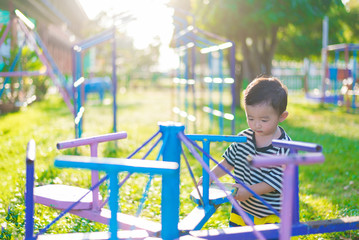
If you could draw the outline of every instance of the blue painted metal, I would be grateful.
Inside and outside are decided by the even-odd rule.
[[[353,91],[352,98],[352,109],[355,110],[356,108],[356,96],[355,91],[356,79],[357,71],[356,73],[357,57],[357,51],[355,51],[357,50],[353,51],[353,67],[352,74],[353,80],[352,87],[353,85],[352,89]]]
[[[209,107],[210,109],[214,109],[213,100],[213,95],[214,85],[213,81],[210,81],[209,86]],[[214,79],[214,74],[213,63],[212,52],[209,52],[208,55],[208,64],[210,71],[210,75],[211,79]],[[208,112],[210,123],[210,130],[212,130],[213,123],[214,119],[214,115],[209,113]]]
[[[162,227],[164,224],[168,224],[171,226],[167,229],[162,229],[162,238],[169,239],[179,238],[178,226],[179,218],[179,208],[180,174],[180,167],[176,171],[176,177],[170,179],[162,178]],[[184,127],[182,124],[178,124],[171,122],[164,123],[160,123],[160,130],[163,134],[164,137],[168,137],[163,153],[163,162],[175,162],[180,166],[181,144],[180,140],[177,136],[179,132],[184,132]],[[165,194],[171,192],[173,193],[170,196]]]
[[[223,65],[223,51],[221,50],[219,50],[219,76],[222,80],[220,84],[219,85],[220,100],[219,101],[219,111],[220,111],[222,115],[219,119],[220,136],[224,134],[224,115],[223,96],[224,82]]]
[[[83,75],[83,67],[82,54],[84,50],[112,39],[112,84],[113,106],[113,131],[116,132],[117,128],[117,105],[116,101],[117,95],[117,88],[116,65],[116,49],[115,28],[111,29],[103,32],[93,37],[75,45],[74,44],[73,51],[73,84],[80,79]],[[76,138],[81,138],[83,130],[83,114],[84,110],[83,106],[85,97],[85,93],[83,83],[76,88],[73,86],[74,99],[75,117],[75,134]]]
[[[209,159],[210,151],[210,146],[211,142],[246,142],[247,138],[243,136],[220,135],[210,135],[192,134],[188,134],[187,137],[193,141],[201,141],[203,146],[203,157],[202,155],[203,160],[207,166],[209,166],[209,162],[210,158]],[[209,175],[205,168],[202,168],[203,182],[202,184],[203,188],[203,199],[205,206],[209,204]],[[215,202],[214,204],[220,204],[219,202]]]
[[[209,190],[210,178],[208,172],[203,168],[202,167],[202,172],[203,180],[202,184],[203,188],[203,196],[204,206],[210,205],[209,204]],[[202,142],[203,146],[203,150],[209,154],[210,154],[210,144],[211,142],[207,140],[208,141],[203,140]],[[209,158],[204,154],[202,155],[204,163],[210,166]]]
[[[112,70],[113,68],[112,75],[112,82],[113,86],[112,90],[113,100],[113,132],[117,132],[117,83],[116,64],[116,57],[117,59],[116,51],[117,47],[116,46],[116,32],[115,27],[111,30],[113,31],[113,35],[112,44],[113,44],[112,49]]]
[[[204,206],[202,206],[204,212],[200,221],[194,222],[195,226],[192,226],[195,231],[201,229],[208,220],[214,213],[216,210],[218,205],[228,201],[228,198],[222,199],[209,200],[209,174],[203,166],[202,171],[203,179],[202,183],[203,195],[202,199],[203,199]],[[213,135],[209,135],[191,134],[185,136],[194,141],[201,141],[203,146],[203,153],[202,158],[205,165],[209,166],[210,143],[215,142],[246,142],[248,138],[241,136],[233,136]],[[185,222],[190,222],[188,218],[184,219],[184,224],[181,220],[181,224],[187,225],[189,224]],[[192,211],[193,212],[197,212],[201,206],[199,206]],[[194,199],[193,199],[198,205],[200,202]],[[192,217],[191,213],[190,213],[188,217]]]
[[[191,64],[192,74],[192,79],[196,80],[195,68],[196,60],[194,52],[195,52],[195,47],[201,47],[206,48],[214,46],[218,46],[218,43],[211,41],[206,38],[199,35],[199,33],[209,36],[213,39],[220,41],[231,42],[232,46],[230,52],[230,58],[231,78],[235,79],[235,69],[231,69],[235,67],[234,51],[233,48],[235,47],[234,43],[218,36],[212,33],[207,32],[192,26],[185,25],[182,29],[179,29],[179,24],[175,23],[176,29],[174,38],[176,42],[176,48],[185,48],[185,54],[188,55],[188,43],[193,43],[192,50],[192,60]],[[224,82],[220,83],[219,90],[220,97],[219,106],[222,111],[213,109],[212,95],[213,89],[213,81],[209,85],[210,94],[209,92],[209,105],[210,105],[208,114],[210,121],[210,129],[212,128],[214,115],[218,116],[217,111],[222,112],[219,116],[219,128],[220,134],[223,134],[225,114],[223,110],[223,88]],[[235,88],[235,82],[231,86],[232,102],[231,111],[233,116],[235,116],[236,93]],[[224,79],[222,62],[223,62],[223,54],[222,50],[212,50],[219,52],[220,56],[219,76],[222,80]],[[188,114],[188,86],[187,83],[184,95],[185,112]],[[213,79],[214,77],[213,71],[211,51],[207,52],[210,71]],[[195,86],[192,84],[193,94],[193,103],[194,115],[196,115]],[[186,56],[184,61],[185,67],[185,74],[184,78],[188,81],[188,76],[187,71],[189,62]],[[231,130],[232,134],[235,134],[235,122],[233,118],[231,121]],[[173,20],[187,23],[185,20],[175,16]],[[177,84],[177,95],[179,95],[179,87]],[[188,120],[186,117],[185,124],[188,127]],[[179,73],[181,66],[177,70],[177,77]]]
[[[333,89],[334,91],[334,102],[337,106],[338,102],[338,65],[339,55],[339,51],[335,51],[335,74],[333,79],[332,79],[334,83]]]
[[[113,170],[108,172],[110,179],[110,186],[109,188],[110,192],[109,203],[109,207],[111,211],[111,216],[109,226],[110,234],[110,239],[113,240],[117,240],[118,223],[117,220],[117,213],[119,208],[118,205],[119,192],[118,185],[118,171]]]
[[[182,142],[183,141],[187,141],[185,140],[188,139],[194,147],[195,147],[217,164],[221,169],[234,179],[235,179],[235,181],[243,187],[255,197],[259,200],[275,214],[275,215],[280,216],[280,214],[269,204],[259,195],[250,188],[245,184],[237,177],[234,175],[224,167],[216,160],[202,149],[197,143],[191,140],[187,137],[181,137]],[[201,165],[204,167],[208,168],[208,166]],[[192,151],[192,155],[193,153],[195,155],[196,153]],[[196,159],[199,160],[200,162],[203,160]],[[190,147],[186,144],[188,148]],[[207,171],[211,171],[209,170],[207,169]]]

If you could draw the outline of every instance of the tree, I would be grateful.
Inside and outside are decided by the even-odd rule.
[[[276,57],[281,59],[285,58],[295,60],[301,60],[304,58],[309,58],[319,61],[321,56],[322,42],[322,25],[321,18],[307,25],[296,25],[291,23],[285,28],[281,29],[278,34],[279,43],[276,52]],[[329,44],[348,43],[354,43],[359,41],[359,25],[357,21],[359,18],[359,4],[355,1],[351,1],[345,6],[341,4],[333,4],[326,14],[329,20],[329,37],[328,42]],[[355,2],[358,4],[350,4]]]
[[[343,8],[343,5],[340,0],[265,0],[192,0],[191,3],[192,11],[196,17],[196,25],[202,28],[227,38],[235,42],[239,53],[237,59],[241,64],[242,68],[237,74],[237,86],[241,86],[243,77],[251,80],[256,76],[260,74],[271,74],[272,61],[278,44],[278,32],[283,33],[283,29],[293,26],[309,26],[315,23],[320,24],[321,20],[333,5]],[[183,2],[178,0],[173,0],[172,4],[176,6],[176,2]]]

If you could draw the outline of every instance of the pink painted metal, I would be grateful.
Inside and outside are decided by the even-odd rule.
[[[127,133],[122,131],[122,132],[111,133],[92,137],[76,139],[71,140],[62,142],[60,142],[56,145],[59,150],[62,149],[71,148],[88,145],[90,146],[91,157],[97,157],[98,155],[98,151],[97,151],[99,143],[117,140],[127,138]],[[98,188],[95,188],[92,192],[92,210],[97,211],[99,211],[101,207],[100,206],[102,205],[102,201],[99,197],[99,192]],[[99,180],[99,176],[98,171],[91,171],[91,183],[93,187]]]
[[[102,199],[98,189],[99,188],[95,188],[90,195],[89,192],[90,190],[77,187],[58,184],[53,184],[34,188],[34,198],[35,202],[58,209],[66,209],[82,197],[85,196],[73,209],[75,213],[79,211],[84,211],[83,214],[91,215],[92,220],[99,216],[100,210],[102,203]],[[77,147],[88,145],[90,146],[91,157],[98,157],[98,144],[104,142],[113,141],[127,138],[127,133],[125,131],[85,138],[75,139],[58,143],[57,146],[58,150]],[[91,183],[93,187],[99,182],[99,176],[98,171],[91,171]],[[108,220],[104,220],[102,223],[106,224]]]

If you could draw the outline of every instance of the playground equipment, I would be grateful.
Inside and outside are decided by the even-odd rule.
[[[214,121],[213,116],[218,116],[220,135],[223,135],[224,119],[231,121],[231,133],[235,135],[235,124],[234,120],[235,114],[235,100],[236,96],[235,91],[235,46],[234,42],[198,28],[193,25],[189,26],[186,20],[179,17],[175,17],[175,34],[174,38],[176,50],[179,57],[179,66],[177,70],[176,76],[173,81],[176,89],[176,103],[173,112],[186,119],[185,122],[188,128],[188,121],[195,123],[197,120],[197,113],[198,97],[196,89],[196,85],[202,89],[206,86],[208,94],[208,105],[203,106],[203,111],[209,115],[210,127],[211,129]],[[231,94],[231,113],[224,112],[223,95],[227,85],[229,86]],[[224,50],[229,48],[228,57],[229,61],[225,67],[225,57]]]
[[[17,53],[13,62],[11,63],[10,72],[0,72],[0,77],[5,77],[2,87],[0,91],[0,98],[5,91],[7,85],[10,81],[10,77],[36,76],[40,76],[45,75],[50,77],[55,85],[58,89],[71,113],[75,112],[74,111],[73,106],[71,102],[70,97],[64,86],[65,79],[59,70],[56,64],[47,50],[40,37],[35,30],[35,25],[22,13],[18,10],[15,10],[15,21],[18,25],[20,30],[25,34],[25,40],[21,45]],[[20,59],[25,42],[35,50],[35,51],[40,60],[47,70],[44,71],[14,71],[14,70]],[[1,37],[0,42],[0,47],[4,42],[6,37],[9,33],[13,22],[9,21],[5,30]]]
[[[323,162],[324,158],[319,145],[310,143],[296,142],[291,142],[280,140],[273,141],[273,145],[292,149],[293,153],[287,156],[270,156],[254,157],[251,163],[255,166],[280,165],[287,164],[284,172],[283,193],[284,200],[281,214],[282,224],[253,225],[253,223],[240,207],[228,190],[210,171],[209,167],[197,151],[199,151],[209,159],[216,161],[209,154],[193,140],[207,141],[208,135],[184,135],[184,125],[176,123],[168,122],[160,124],[160,130],[144,144],[144,145],[161,133],[161,137],[151,149],[152,150],[162,138],[163,143],[158,156],[162,155],[163,161],[101,158],[78,156],[60,156],[55,159],[55,166],[62,167],[70,167],[104,171],[108,174],[104,179],[110,178],[110,197],[109,202],[111,217],[109,221],[110,233],[97,233],[99,238],[105,238],[116,239],[124,235],[137,236],[137,239],[143,239],[149,236],[159,236],[164,239],[199,239],[225,239],[242,237],[246,239],[256,239],[273,238],[288,239],[292,236],[328,232],[345,231],[359,228],[359,217],[354,217],[305,223],[295,222],[295,196],[298,190],[292,186],[296,184],[296,166],[300,164],[313,164]],[[207,190],[209,197],[211,193],[208,183],[209,174],[220,189],[224,190],[226,197],[241,214],[248,227],[239,227],[227,229],[197,230],[200,226],[197,221],[191,222],[185,219],[179,222],[179,201],[180,171],[181,141],[203,167],[203,193],[200,205],[196,209],[200,208],[205,209],[198,213],[197,219],[202,218],[200,222],[205,221],[208,216],[205,211],[211,212],[211,202],[205,194]],[[142,231],[124,232],[117,229],[123,229],[124,222],[120,221],[122,216],[117,213],[118,207],[118,187],[134,172],[157,174],[162,175],[162,205],[161,223],[157,233],[144,231],[145,225],[137,224],[136,228],[142,229]],[[32,224],[33,210],[32,194],[33,184],[33,175],[34,144],[29,144],[27,159],[26,210],[26,239],[33,239],[33,228]],[[129,175],[118,184],[118,172],[128,171]],[[210,140],[225,140],[226,136],[219,136]],[[35,238],[47,231],[47,227],[38,233]],[[294,153],[300,151],[310,151],[304,154]],[[94,185],[89,192],[98,187]],[[256,198],[261,199],[258,195],[253,194]],[[65,210],[57,219],[65,214]],[[47,239],[52,236],[44,235]],[[135,223],[141,221],[136,218]],[[209,147],[209,142],[204,145]],[[79,235],[85,238],[85,234]],[[79,203],[81,199],[73,204]],[[232,141],[231,137],[227,140]],[[191,219],[196,218],[192,215]]]
[[[113,132],[116,132],[117,126],[117,106],[116,102],[117,90],[116,62],[116,47],[115,28],[112,28],[93,37],[83,41],[73,46],[73,82],[74,104],[74,112],[75,134],[76,138],[81,138],[83,131],[83,126],[85,107],[84,108],[86,83],[88,80],[84,78],[83,73],[83,60],[82,56],[85,51],[90,48],[110,40],[112,41],[112,87],[111,85],[113,100]],[[87,86],[91,85],[91,83],[88,83]]]
[[[334,52],[334,63],[329,64],[328,57],[325,58],[324,67],[325,71],[323,76],[321,90],[320,94],[307,94],[307,98],[324,103],[331,103],[337,105],[344,105],[348,112],[355,112],[358,105],[358,100],[357,72],[357,52],[359,48],[359,44],[337,44],[333,45],[330,45],[323,49],[325,56],[329,56],[330,52]],[[342,51],[344,54],[344,63],[339,62]],[[352,52],[352,58],[349,57]]]
[[[334,66],[331,68],[328,67],[328,62],[326,69],[328,69],[327,76],[331,81],[332,85],[333,99],[334,104],[338,104],[338,100],[346,101],[345,106],[346,104],[347,111],[350,111],[350,107],[354,112],[357,107],[356,99],[359,94],[358,87],[356,83],[357,73],[357,52],[359,49],[359,44],[338,44],[334,45],[329,45],[326,50],[329,54],[330,50],[335,52],[335,59]],[[345,59],[345,64],[344,68],[340,68],[338,63],[339,59],[339,53],[344,51]],[[350,53],[352,53],[352,69],[350,69],[349,63]],[[327,90],[325,85],[323,83],[323,90]],[[326,95],[324,99],[325,102]]]

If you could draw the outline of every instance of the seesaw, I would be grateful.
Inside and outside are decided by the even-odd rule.
[[[109,209],[104,208],[104,206],[108,200],[103,200],[98,189],[99,185],[104,182],[104,178],[100,180],[98,171],[95,169],[91,171],[91,185],[93,189],[91,190],[73,186],[58,184],[53,184],[41,186],[34,189],[34,199],[35,203],[42,204],[56,209],[65,211],[84,218],[104,224],[108,224],[111,217],[111,213]],[[126,138],[128,134],[125,132],[117,132],[93,137],[77,139],[61,142],[57,144],[57,149],[66,149],[89,145],[90,147],[91,157],[97,157],[98,144],[110,141],[114,141]],[[120,224],[122,229],[127,229],[134,228],[146,230],[151,235],[158,233],[161,229],[161,224],[141,218],[137,218],[123,213],[118,213],[118,224]]]
[[[100,238],[94,239],[108,239],[109,235],[113,240],[117,237],[129,236],[143,238],[151,234],[147,231],[119,231],[117,236],[117,230],[122,227],[118,220],[117,208],[118,181],[117,173],[123,171],[153,173],[163,175],[162,202],[161,207],[162,211],[161,230],[158,236],[164,239],[173,239],[177,238],[184,239],[221,239],[236,238],[240,237],[246,239],[264,239],[264,237],[276,237],[280,236],[281,239],[289,239],[288,236],[310,234],[324,232],[343,231],[353,229],[358,229],[358,225],[359,221],[358,217],[334,220],[329,220],[324,224],[323,222],[307,223],[302,223],[298,224],[292,221],[291,216],[293,204],[283,206],[282,224],[278,225],[273,224],[253,226],[253,222],[249,227],[242,227],[226,229],[199,231],[184,231],[180,228],[185,224],[179,221],[179,170],[181,150],[181,143],[182,141],[200,163],[205,170],[209,170],[208,166],[194,149],[195,148],[200,149],[206,158],[214,160],[213,158],[188,137],[183,132],[184,126],[172,123],[162,123],[160,126],[160,131],[164,140],[161,150],[164,162],[156,161],[125,159],[118,159],[71,156],[61,156],[56,158],[55,162],[55,166],[62,167],[70,167],[92,169],[104,171],[109,175],[110,183],[110,197],[109,204],[111,213],[110,224],[110,235],[106,233]],[[312,164],[324,161],[324,156],[319,151],[318,145],[298,142],[283,142],[279,141],[272,144],[283,145],[291,148],[295,151],[300,150],[311,151],[316,152],[303,155],[293,154],[289,156],[276,156],[274,160],[287,165],[286,171],[283,173],[285,178],[294,178],[295,174],[294,167],[298,164]],[[31,194],[25,194],[30,197],[26,202],[26,213],[27,219],[33,217],[33,211],[31,214]],[[202,221],[208,217],[212,210],[210,210],[208,214],[207,210],[211,205],[206,204],[196,207],[203,208],[202,215]],[[291,192],[293,181],[289,181],[290,187],[283,185],[284,197],[293,195],[293,191]],[[33,236],[33,232],[28,233],[31,229],[31,220],[26,220],[26,227],[27,236]],[[31,193],[32,190],[30,177],[27,177],[27,193]],[[210,201],[204,198],[206,186],[204,175],[202,203]],[[222,183],[215,179],[216,183],[222,190],[226,190]],[[234,206],[233,197],[227,192],[227,199],[231,201]],[[88,239],[89,235],[77,234],[77,237]],[[46,231],[41,231],[36,236],[42,237],[44,236],[49,237],[49,235],[39,235]],[[286,221],[283,221],[286,214],[290,216]],[[174,167],[173,162],[175,162],[178,166]],[[256,163],[256,158],[252,161]],[[167,180],[170,175],[171,180]],[[161,172],[158,168],[162,168]]]

